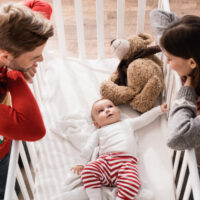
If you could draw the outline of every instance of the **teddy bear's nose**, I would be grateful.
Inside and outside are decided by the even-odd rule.
[[[111,46],[112,44],[116,39],[113,39],[110,44]]]

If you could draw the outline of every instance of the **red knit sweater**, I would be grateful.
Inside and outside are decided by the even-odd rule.
[[[10,147],[11,139],[20,140],[31,141],[35,141],[40,139],[44,136],[46,131],[39,108],[36,101],[25,80],[21,72],[17,71],[9,71],[7,74],[7,87],[10,92],[12,100],[12,107],[0,104],[0,135],[5,137],[2,144],[0,144],[0,159],[4,157],[9,151]]]

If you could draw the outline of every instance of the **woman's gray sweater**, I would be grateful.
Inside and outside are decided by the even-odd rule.
[[[182,86],[177,95],[175,99],[169,116],[168,123],[168,139],[167,144],[170,148],[178,150],[183,150],[192,148],[196,148],[196,153],[198,162],[200,165],[200,116],[197,116],[197,110],[196,101],[197,97],[195,91],[192,87],[184,86]]]

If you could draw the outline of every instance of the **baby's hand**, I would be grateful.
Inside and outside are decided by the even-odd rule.
[[[168,111],[167,106],[167,104],[165,103],[161,105],[160,104],[160,108],[162,112],[167,112]]]
[[[71,171],[73,171],[73,173],[79,175],[83,169],[85,167],[82,165],[76,165],[76,166],[71,168]]]

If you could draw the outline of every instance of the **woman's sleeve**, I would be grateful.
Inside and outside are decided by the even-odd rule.
[[[17,71],[9,71],[7,74],[7,86],[11,96],[12,101],[12,107],[0,104],[0,135],[2,135],[9,139],[22,140],[29,141],[33,141],[41,139],[44,136],[46,131],[40,111],[37,103],[24,78],[21,72]]]
[[[179,90],[179,91],[175,100],[172,107],[168,121],[168,138],[167,145],[171,148],[179,150],[182,150],[199,146],[200,144],[200,117],[195,115],[197,111],[196,106],[196,96],[195,91],[192,87],[184,86]]]
[[[133,118],[129,118],[128,121],[131,125],[134,130],[136,130],[145,126],[149,124],[155,120],[156,118],[162,114],[164,113],[161,110],[160,106],[156,106],[158,107],[155,107],[139,116],[140,117]]]

